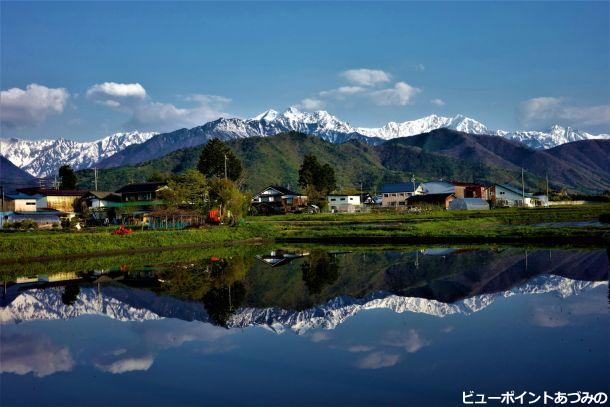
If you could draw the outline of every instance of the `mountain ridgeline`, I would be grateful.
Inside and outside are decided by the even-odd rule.
[[[581,140],[610,139],[610,134],[592,134],[576,129],[555,125],[545,131],[515,131],[493,130],[477,120],[461,115],[450,117],[432,115],[402,122],[390,122],[379,128],[355,127],[325,111],[305,112],[290,108],[281,113],[270,109],[252,118],[220,118],[190,129],[186,128],[160,134],[155,133],[134,131],[126,133],[117,133],[93,142],[77,142],[61,138],[45,140],[0,139],[0,153],[20,168],[37,177],[53,177],[61,165],[69,165],[78,170],[89,168],[107,168],[137,164],[158,158],[177,150],[201,145],[214,138],[226,141],[254,137],[267,137],[289,132],[297,132],[318,137],[329,142],[339,144],[354,140],[377,146],[385,141],[427,133],[442,128],[478,135],[490,135],[518,142],[534,150],[545,150],[567,143]]]
[[[25,171],[19,168],[6,158],[0,155],[0,184],[4,189],[4,193],[11,193],[15,192],[17,188],[22,188],[35,186],[38,184],[37,179]]]
[[[495,136],[475,135],[443,128],[416,136],[397,138],[378,144],[373,144],[354,139],[341,143],[335,143],[296,132],[281,133],[272,137],[251,137],[228,140],[227,144],[233,149],[244,165],[243,186],[247,191],[256,192],[270,184],[288,185],[296,189],[298,178],[298,170],[305,155],[314,154],[321,162],[331,164],[335,170],[339,189],[363,189],[367,191],[377,191],[383,183],[406,181],[414,174],[418,181],[444,179],[487,184],[498,183],[521,184],[521,168],[525,169],[525,186],[531,190],[544,190],[547,174],[552,188],[566,188],[582,192],[595,193],[610,190],[610,140],[589,140],[574,142],[546,150],[533,150],[520,143]],[[178,173],[196,167],[202,145],[182,149],[142,163],[101,170],[99,174],[100,189],[113,190],[127,182],[145,180],[156,173]],[[91,169],[79,172],[80,187],[92,187],[92,174]]]

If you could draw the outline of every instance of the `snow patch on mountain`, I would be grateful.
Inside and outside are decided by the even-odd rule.
[[[54,140],[39,140],[33,141],[13,138],[9,139],[0,139],[0,154],[22,169],[37,177],[48,177],[56,174],[58,169],[61,165],[68,164],[77,169],[90,168],[101,159],[109,157],[131,145],[143,143],[158,133],[152,132],[145,132],[134,131],[113,134],[102,139],[90,142],[78,142],[62,138]]]

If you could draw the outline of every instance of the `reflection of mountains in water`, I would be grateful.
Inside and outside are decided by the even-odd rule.
[[[260,295],[250,298],[225,321],[228,327],[261,326],[279,333],[288,329],[301,333],[316,327],[332,329],[362,310],[389,309],[399,313],[412,312],[442,317],[455,314],[470,314],[486,308],[497,299],[522,294],[554,293],[562,297],[570,296],[608,283],[608,262],[605,251],[582,252],[574,251],[534,252],[524,256],[523,252],[503,253],[469,251],[458,253],[446,252],[420,256],[413,261],[412,254],[388,252],[379,257],[368,255],[369,261],[366,265],[383,263],[382,269],[367,277],[368,290],[361,295],[344,295],[355,290],[346,287],[342,278],[353,278],[363,273],[358,270],[351,275],[347,269],[363,254],[345,254],[345,262],[340,264],[346,277],[341,277],[330,287],[324,288],[330,294],[304,309],[298,310],[265,303]],[[170,296],[158,295],[152,291],[113,284],[96,287],[90,285],[82,286],[71,305],[65,305],[62,297],[65,293],[62,287],[22,291],[8,304],[0,310],[0,323],[11,323],[41,319],[64,319],[87,315],[101,315],[124,321],[135,321],[174,318],[214,323],[202,303],[185,301]],[[246,283],[251,286],[269,281],[259,276],[264,280]],[[284,273],[284,270],[273,269],[272,273]],[[363,281],[357,281],[352,284],[360,287]],[[278,287],[268,287],[270,292]]]

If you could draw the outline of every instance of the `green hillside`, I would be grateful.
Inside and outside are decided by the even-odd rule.
[[[253,193],[270,184],[297,186],[298,170],[305,154],[315,154],[322,163],[329,163],[334,167],[339,188],[360,188],[361,181],[365,191],[376,191],[383,183],[408,181],[413,173],[418,181],[434,180],[442,178],[471,182],[491,183],[496,182],[520,182],[520,172],[508,170],[478,163],[461,160],[437,153],[426,151],[414,146],[387,143],[379,146],[373,146],[355,141],[339,144],[333,144],[316,137],[295,133],[287,133],[271,137],[239,139],[228,143],[244,164],[243,188]],[[127,183],[145,181],[156,173],[178,173],[190,168],[195,168],[202,146],[177,151],[160,158],[137,165],[106,169],[98,171],[99,190],[114,190]],[[79,171],[79,187],[93,188],[93,170]],[[527,173],[526,183],[530,188],[538,189],[543,181]]]

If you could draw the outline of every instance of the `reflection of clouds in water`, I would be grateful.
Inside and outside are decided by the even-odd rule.
[[[383,344],[390,346],[403,348],[410,353],[414,353],[418,351],[422,348],[427,346],[431,343],[423,337],[416,329],[410,329],[406,332],[398,331],[389,331],[386,336],[386,340],[384,340]]]
[[[389,367],[396,365],[400,360],[400,355],[398,354],[380,351],[371,353],[360,359],[356,363],[356,367],[363,369],[377,369]]]
[[[136,334],[136,339],[130,339],[128,343],[94,358],[93,365],[100,370],[108,373],[117,374],[136,371],[146,371],[151,367],[158,353],[162,350],[179,347],[188,342],[202,342],[202,346],[197,353],[204,354],[221,353],[236,346],[228,343],[215,343],[219,340],[236,332],[204,323],[165,319],[160,321],[151,321],[134,324],[129,324],[129,328]]]
[[[330,333],[326,332],[318,331],[310,335],[310,340],[313,342],[321,342],[330,340],[332,337]]]
[[[135,326],[135,332],[148,347],[159,349],[165,349],[178,347],[188,342],[196,341],[213,342],[217,340],[236,333],[236,331],[229,330],[209,324],[195,321],[191,322],[165,319],[162,323],[149,323],[139,324]]]
[[[354,345],[347,348],[348,351],[354,353],[366,352],[370,351],[374,349],[375,348],[371,346],[361,345]]]
[[[151,367],[154,361],[154,357],[149,355],[137,358],[135,357],[129,357],[109,362],[98,362],[94,363],[95,367],[102,371],[114,374],[118,374],[135,371],[146,371]]]
[[[532,318],[533,320],[533,324],[540,327],[549,328],[554,328],[561,327],[565,326],[569,324],[569,319],[564,315],[562,313],[561,309],[554,307],[538,307],[534,309]]]
[[[577,317],[597,315],[608,315],[607,301],[601,296],[574,296],[567,299],[561,306],[557,305],[534,305],[531,321],[533,325],[546,328],[556,328],[579,323],[583,320]]]
[[[444,333],[449,333],[453,331],[454,331],[455,327],[451,325],[449,325],[444,327],[440,330]]]
[[[406,331],[393,330],[386,333],[385,339],[380,342],[384,345],[393,348],[398,348],[403,349],[409,353],[414,353],[429,345],[429,341],[425,339],[419,331],[415,329],[410,329]],[[356,366],[362,369],[377,369],[389,367],[396,365],[401,359],[401,355],[391,350],[389,351],[376,351],[368,354],[357,361]],[[346,349],[351,352],[369,352],[375,348],[362,345],[356,345]]]
[[[44,377],[57,372],[70,371],[74,366],[74,362],[69,350],[64,347],[60,347],[52,343],[49,338],[31,334],[13,334],[1,337],[0,358],[0,373],[14,373],[20,375],[32,373],[37,377]]]

